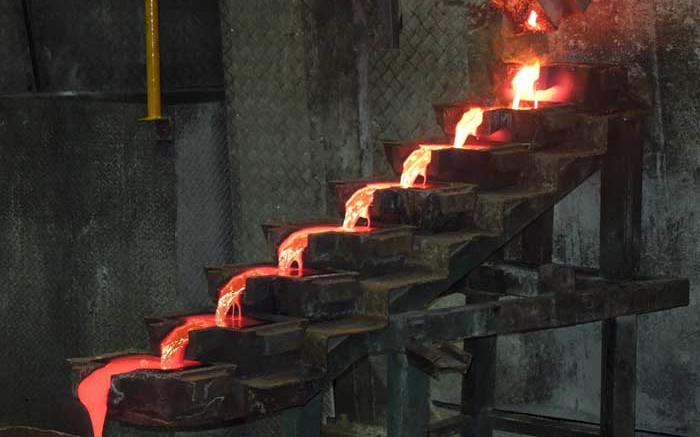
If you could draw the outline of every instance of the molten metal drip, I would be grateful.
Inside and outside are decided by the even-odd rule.
[[[235,318],[237,311],[239,318],[243,315],[241,304],[241,300],[245,291],[246,283],[247,279],[252,277],[276,275],[280,273],[279,268],[275,267],[263,266],[265,267],[256,267],[248,269],[236,275],[220,290],[215,317],[215,322],[217,326],[223,327],[227,326],[227,314],[232,310],[232,318]]]
[[[80,382],[78,388],[78,398],[88,411],[91,421],[94,437],[102,436],[108,405],[108,399],[111,383],[111,378],[116,375],[132,372],[138,370],[177,370],[198,365],[198,361],[186,360],[184,356],[186,348],[189,343],[189,333],[194,330],[199,330],[217,326],[214,314],[206,314],[185,317],[184,322],[169,333],[161,343],[161,356],[138,355],[115,358],[108,362],[105,366],[94,371]],[[259,324],[261,321],[242,316],[218,326],[237,328]]]
[[[471,108],[468,112],[464,113],[456,128],[456,134],[453,147],[458,148],[462,148],[470,135],[477,137],[476,136],[477,130],[483,121],[484,111],[482,108]]]
[[[164,370],[169,370],[182,368],[185,364],[185,350],[189,342],[189,332],[195,330],[200,330],[216,326],[214,318],[210,315],[197,315],[195,316],[189,316],[184,318],[184,323],[172,330],[161,342],[161,368]]]
[[[423,177],[423,184],[427,183],[427,168],[431,162],[432,154],[430,149],[422,146],[420,146],[417,150],[413,151],[404,162],[400,185],[404,188],[408,188],[414,185],[417,181],[419,177]]]
[[[377,190],[386,189],[398,186],[396,183],[372,183],[356,191],[348,200],[345,205],[346,209],[343,227],[346,230],[350,230],[355,229],[360,219],[365,219],[367,223],[366,227],[369,228],[371,226],[369,209],[374,200],[374,196]]]
[[[529,17],[527,21],[527,25],[530,29],[540,31],[538,30],[542,30],[542,28],[538,22],[538,13],[534,10],[532,10],[529,15]]]
[[[423,177],[423,186],[427,185],[427,170],[432,160],[432,151],[434,150],[450,148],[449,146],[429,145],[421,145],[418,149],[412,152],[404,162],[401,178],[400,186],[404,188],[409,188],[415,186],[419,177]]]
[[[523,67],[516,75],[512,82],[515,93],[513,102],[512,109],[520,109],[521,101],[526,99],[531,96],[535,103],[535,108],[539,107],[538,106],[537,94],[535,89],[535,85],[540,76],[540,64],[538,60],[532,65]]]
[[[310,235],[327,232],[342,231],[345,229],[341,227],[325,226],[316,226],[302,229],[293,233],[284,240],[280,245],[278,249],[278,268],[284,272],[287,272],[292,269],[294,264],[296,264],[296,269],[300,274],[303,269],[303,253],[308,245],[308,238]]]
[[[102,437],[103,431],[108,405],[108,397],[110,389],[112,376],[138,370],[151,369],[161,369],[161,361],[158,357],[147,355],[136,355],[131,356],[116,358],[111,361],[103,367],[96,370],[91,373],[79,383],[77,392],[80,401],[88,411],[92,426],[94,437]]]

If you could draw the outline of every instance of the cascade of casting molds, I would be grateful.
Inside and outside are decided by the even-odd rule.
[[[423,177],[423,185],[427,184],[427,168],[431,161],[431,151],[447,146],[421,146],[404,162],[401,183],[377,183],[369,184],[355,192],[346,203],[346,210],[343,226],[318,226],[302,229],[293,233],[280,244],[278,251],[278,267],[253,267],[235,276],[220,290],[216,313],[212,315],[198,315],[185,317],[183,323],[172,330],[161,342],[161,356],[140,355],[113,359],[105,366],[96,370],[80,382],[78,389],[78,397],[89,413],[95,437],[102,437],[112,376],[139,370],[151,369],[172,370],[199,364],[185,359],[185,353],[189,340],[189,333],[194,330],[206,329],[216,326],[225,327],[230,325],[227,320],[228,313],[232,311],[232,320],[238,314],[242,321],[241,299],[244,293],[247,279],[251,277],[284,274],[293,269],[295,264],[300,275],[303,269],[303,253],[308,245],[309,235],[327,232],[351,232],[357,229],[359,220],[363,219],[367,221],[366,230],[370,227],[370,208],[377,190],[401,186],[407,188],[415,186],[419,177]],[[480,123],[479,116],[483,117],[483,111],[477,113],[475,108],[463,116],[458,132],[467,131],[464,141],[469,134],[473,134]]]

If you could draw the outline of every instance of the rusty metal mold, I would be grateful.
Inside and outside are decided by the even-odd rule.
[[[357,302],[360,292],[360,286],[357,273],[351,272],[337,272],[303,276],[284,276],[261,278],[252,278],[249,282],[243,301],[243,307],[245,311],[263,311],[308,319],[312,321],[322,321],[335,319],[351,315],[357,311]]]
[[[535,148],[570,145],[587,149],[591,149],[604,147],[607,137],[607,120],[606,115],[597,115],[582,111],[574,105],[564,104],[553,104],[530,110],[518,110],[505,107],[484,110],[483,122],[477,131],[477,135],[485,137],[505,131],[510,141],[516,144],[527,144]],[[436,111],[444,111],[442,128],[447,136],[454,135],[455,126],[459,119],[452,115],[468,110],[471,106],[469,102],[460,103],[456,102],[446,105],[436,105]]]
[[[406,188],[396,187],[379,190],[374,195],[374,201],[370,208],[370,219],[373,224],[401,224],[414,226],[420,230],[439,231],[456,230],[470,225],[472,212],[476,201],[477,189],[476,185],[456,183],[438,183],[428,185],[424,187]],[[355,191],[368,183],[367,181],[333,183],[339,200],[339,205],[343,205],[352,195]]]
[[[220,327],[213,327],[189,332],[189,342],[184,357],[206,364],[221,363],[228,363],[237,365],[236,375],[247,376],[268,372],[280,371],[298,365],[301,359],[300,352],[307,321],[303,319],[295,319],[279,315],[254,313],[246,311],[246,319],[254,321],[240,328]],[[163,338],[173,329],[181,324],[185,316],[190,316],[195,314],[146,319],[153,353],[158,353]]]
[[[321,270],[328,269],[358,272],[361,277],[384,274],[401,268],[412,249],[413,227],[405,226],[394,226],[392,227],[373,227],[368,230],[359,230],[355,232],[331,231],[310,235],[308,239],[309,243],[304,253],[304,265],[313,270]],[[270,253],[276,253],[278,245],[289,235],[305,226],[297,224],[274,224],[268,223],[263,226]]]
[[[332,269],[305,269],[300,276],[295,270],[291,275],[282,274],[249,278],[246,282],[246,290],[243,296],[242,303],[245,314],[265,314],[257,317],[268,318],[267,314],[283,315],[307,319],[314,321],[333,319],[354,313],[356,309],[356,301],[359,294],[358,274]],[[216,302],[219,290],[228,280],[248,267],[244,265],[222,265],[208,268],[210,286],[209,291],[211,299]]]
[[[511,186],[517,183],[521,173],[527,164],[528,148],[527,144],[510,143],[508,144],[474,145],[463,148],[443,148],[432,151],[432,161],[428,168],[428,182],[433,183],[462,183],[478,185],[480,189],[487,190]],[[401,158],[420,147],[419,143],[413,142],[402,143],[395,141],[385,142],[385,149],[388,160],[394,170],[398,172]]]
[[[618,109],[628,103],[628,86],[626,69],[618,65],[595,63],[577,63],[553,62],[541,66],[539,78],[535,85],[538,91],[556,90],[554,102],[573,104],[579,109],[595,112],[605,112]],[[500,93],[499,102],[506,105],[512,97],[505,93],[510,89],[512,81],[523,66],[515,63],[504,63],[496,66],[492,71],[495,88]],[[546,96],[543,101],[547,102]]]

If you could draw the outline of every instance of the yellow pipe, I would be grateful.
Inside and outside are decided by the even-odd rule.
[[[146,71],[147,103],[148,115],[142,120],[149,121],[163,120],[161,110],[160,58],[159,41],[159,21],[158,0],[145,0],[146,57]]]

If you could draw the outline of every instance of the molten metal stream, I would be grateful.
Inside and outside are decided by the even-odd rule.
[[[185,351],[189,342],[189,331],[198,330],[209,328],[216,326],[214,319],[211,315],[197,315],[195,316],[189,316],[184,318],[184,323],[174,329],[165,337],[161,343],[161,369],[166,370],[173,370],[183,368],[185,361]]]
[[[178,369],[199,364],[198,362],[185,360],[185,351],[189,342],[189,333],[194,330],[200,330],[216,326],[227,327],[240,325],[244,322],[241,305],[247,279],[253,277],[286,274],[295,267],[299,276],[303,270],[303,253],[307,246],[310,235],[327,232],[352,232],[357,230],[359,221],[363,218],[367,223],[365,229],[370,229],[370,208],[373,202],[376,191],[400,186],[405,188],[414,187],[420,177],[424,187],[427,183],[427,169],[430,164],[433,150],[449,147],[445,146],[422,145],[405,160],[400,183],[377,183],[369,184],[354,193],[346,203],[346,213],[342,226],[319,226],[306,228],[293,233],[283,241],[278,250],[278,267],[267,266],[250,268],[235,276],[220,290],[216,313],[212,315],[199,315],[186,317],[181,325],[172,330],[161,343],[161,357],[144,355],[116,358],[103,367],[94,371],[80,382],[78,390],[78,397],[89,413],[95,437],[102,437],[107,408],[107,404],[112,376],[144,369],[156,369],[169,370]],[[464,114],[458,125],[456,139],[453,147],[462,148],[469,135],[476,135],[476,130],[483,121],[483,108],[474,108]],[[229,311],[233,317],[228,318]]]
[[[456,133],[453,147],[458,148],[463,148],[467,140],[470,135],[476,137],[478,128],[480,127],[483,122],[484,113],[484,109],[476,107],[478,108],[472,108],[463,115],[456,127]]]
[[[263,266],[265,267],[255,267],[248,269],[241,273],[236,275],[220,290],[215,317],[215,324],[222,327],[227,326],[227,316],[230,310],[235,321],[236,311],[238,311],[239,318],[242,314],[241,300],[245,291],[246,283],[247,279],[252,277],[267,276],[280,274],[280,270],[275,267]]]
[[[369,209],[374,199],[374,195],[378,190],[396,187],[397,183],[372,183],[358,190],[350,197],[346,203],[346,210],[343,224],[343,228],[347,230],[355,229],[360,219],[365,219],[367,223],[367,228],[371,227]]]
[[[535,89],[535,85],[540,76],[540,64],[538,60],[532,65],[523,67],[516,75],[512,82],[515,93],[513,102],[512,109],[520,109],[521,101],[525,99],[528,96],[533,96],[534,103],[534,107],[538,108],[538,102],[537,93]]]
[[[110,389],[112,376],[138,370],[151,369],[161,369],[161,361],[159,357],[147,355],[135,355],[125,357],[115,358],[103,367],[94,371],[81,381],[78,387],[78,396],[81,402],[88,411],[90,418],[94,437],[102,437],[108,405],[108,397]],[[184,363],[183,365],[193,365],[194,363]]]
[[[358,190],[347,200],[343,225],[339,227],[322,226],[306,228],[293,233],[282,242],[278,249],[278,266],[280,271],[287,272],[295,267],[300,272],[303,268],[303,253],[308,245],[308,239],[310,235],[326,232],[349,232],[358,230],[358,224],[363,218],[366,222],[364,229],[370,229],[371,223],[369,210],[374,200],[375,193],[379,190],[397,187],[409,188],[415,186],[420,177],[424,187],[427,183],[427,169],[431,162],[433,150],[445,148],[449,146],[427,145],[422,145],[416,150],[404,161],[400,183],[371,183]],[[476,135],[476,131],[483,121],[483,108],[473,108],[464,114],[457,127],[457,132],[454,147],[458,148],[463,147],[469,135]]]
[[[287,272],[293,269],[294,264],[296,264],[296,268],[300,275],[303,270],[303,253],[308,245],[308,238],[310,235],[327,232],[340,231],[345,229],[341,227],[329,226],[316,226],[299,230],[293,233],[284,240],[280,245],[278,249],[278,266],[280,270]]]

